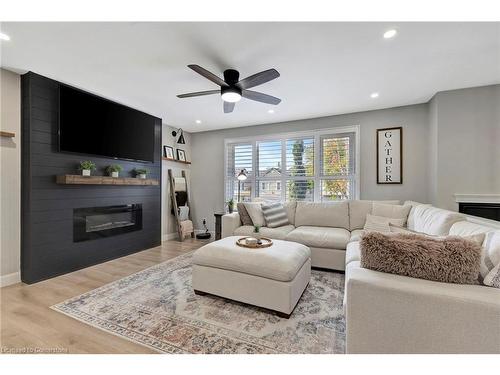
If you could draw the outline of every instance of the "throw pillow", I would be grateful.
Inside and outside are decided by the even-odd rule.
[[[373,204],[372,213],[373,215],[396,219],[403,219],[403,225],[405,225],[408,217],[408,215],[411,209],[410,205],[403,206],[397,205],[386,204],[374,202]]]
[[[258,202],[245,202],[244,205],[252,221],[253,225],[263,227],[261,226],[265,226],[265,219],[263,215],[262,209],[261,207],[262,203]]]
[[[500,260],[500,231],[492,231],[487,233],[486,233],[481,256],[481,260],[479,280],[485,285],[500,288],[500,266],[499,268]]]
[[[242,203],[237,203],[237,210],[240,216],[240,219],[242,223],[242,225],[247,226],[253,226],[253,224],[252,220],[247,211],[244,204]]]
[[[465,284],[477,284],[477,276],[479,271],[481,252],[481,247],[476,243],[457,236],[451,236],[443,238],[436,238],[415,234],[396,234],[388,235],[372,232],[363,236],[360,243],[361,261],[362,267],[378,271],[441,282]]]
[[[417,234],[419,233],[412,230],[407,228],[408,227],[403,227],[392,224],[389,224],[390,228],[390,232],[393,233],[413,234]]]
[[[390,224],[393,224],[399,226],[403,226],[406,219],[397,219],[367,214],[364,229],[367,232],[373,231],[385,233],[391,233]]]
[[[276,202],[277,203],[263,204],[262,206],[262,210],[266,224],[266,226],[270,228],[274,228],[290,224],[289,223],[287,213],[282,203]]]
[[[499,263],[492,269],[484,279],[483,282],[485,285],[493,287],[500,288],[500,263]]]

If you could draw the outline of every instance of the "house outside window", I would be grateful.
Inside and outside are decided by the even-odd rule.
[[[351,199],[359,199],[359,126],[336,128],[307,132],[300,132],[261,137],[225,140],[225,200],[232,198],[237,202],[238,186],[237,174],[244,168],[247,172],[248,179],[240,184],[240,201],[283,201],[287,200],[306,201],[333,201]]]

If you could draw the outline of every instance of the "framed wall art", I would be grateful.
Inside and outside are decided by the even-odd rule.
[[[174,150],[173,147],[169,146],[163,146],[164,152],[164,156],[166,159],[175,160],[174,154]]]
[[[403,131],[402,127],[396,127],[390,128],[377,129],[377,136],[376,140],[377,146],[377,184],[402,184],[403,180],[403,162],[402,158],[403,144]]]

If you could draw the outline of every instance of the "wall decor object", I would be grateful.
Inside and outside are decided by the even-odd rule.
[[[393,128],[389,128],[377,129],[377,184],[402,184],[403,180],[403,162],[402,158],[403,144],[403,132],[402,127],[395,127]]]
[[[183,130],[180,128],[177,130],[172,131],[172,136],[175,138],[179,133],[180,135],[177,141],[178,144],[185,144],[185,140],[183,134]]]
[[[181,161],[186,162],[186,158],[185,151],[180,149],[177,149],[177,160]]]
[[[169,146],[163,146],[164,150],[164,157],[171,160],[175,160],[174,154],[174,150],[173,147]]]

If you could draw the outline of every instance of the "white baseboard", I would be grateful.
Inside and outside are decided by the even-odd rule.
[[[175,231],[174,233],[170,233],[162,235],[162,242],[171,240],[179,238],[178,237],[178,235]]]
[[[21,282],[20,273],[21,272],[16,272],[14,273],[9,274],[1,276],[0,277],[0,287],[3,287]]]

